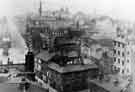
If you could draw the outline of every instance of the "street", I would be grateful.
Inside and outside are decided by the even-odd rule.
[[[1,83],[0,86],[0,92],[45,92],[45,90],[34,85],[31,85],[29,89],[26,91],[21,90],[19,89],[19,85],[17,84],[11,84]]]
[[[19,85],[21,78],[17,78],[9,79],[6,77],[0,77],[0,92],[45,92],[45,89],[41,88],[40,88],[37,86],[33,84],[34,85],[31,84],[29,89],[26,91],[21,90],[19,89]]]

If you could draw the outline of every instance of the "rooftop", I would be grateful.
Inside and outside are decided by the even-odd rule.
[[[93,45],[98,44],[102,46],[112,48],[113,46],[113,40],[111,39],[99,39],[87,38],[89,39],[85,38],[83,39],[85,43],[89,46]]]
[[[58,64],[52,62],[52,64],[51,62],[48,66],[52,69],[60,73],[66,73],[71,72],[82,71],[92,69],[96,69],[99,68],[95,65],[97,64],[91,64],[79,65],[81,64],[77,65],[67,65],[63,67],[58,65]]]
[[[116,77],[112,77],[110,81],[109,82],[103,81],[102,82],[96,79],[94,80],[90,80],[90,82],[96,84],[98,86],[103,88],[109,92],[122,92],[120,91],[124,89],[128,86],[129,82],[126,80],[121,80],[119,84],[117,85],[118,86],[114,85],[114,78]]]
[[[52,58],[55,54],[56,53],[50,53],[47,51],[41,51],[40,53],[36,55],[36,58],[39,58],[43,60],[43,61],[47,61]]]
[[[102,46],[111,47],[113,46],[113,40],[111,39],[100,39],[96,42],[99,42]]]
[[[52,28],[56,29],[60,27],[66,27],[73,23],[71,19],[67,19],[67,18],[60,18],[59,17],[58,18],[54,16],[34,16],[32,17],[28,20],[28,24],[32,25],[32,26],[35,26],[35,24],[34,25],[32,25],[36,21],[40,24],[41,27],[41,24],[43,24],[45,27],[47,25],[51,26]],[[40,24],[40,23],[42,23]]]

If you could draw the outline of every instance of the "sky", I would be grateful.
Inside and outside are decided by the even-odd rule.
[[[108,15],[114,18],[122,19],[131,21],[135,21],[135,0],[40,0],[44,3],[43,4],[44,9],[57,9],[63,7],[67,7],[69,8],[71,12],[83,11],[83,12],[91,14],[95,14]],[[39,3],[39,0],[0,0],[0,17],[3,16],[13,16],[17,14],[22,14],[31,11],[37,12]]]

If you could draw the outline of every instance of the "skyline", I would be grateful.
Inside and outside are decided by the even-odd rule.
[[[135,15],[134,11],[135,5],[135,1],[133,0],[41,0],[43,3],[43,10],[58,9],[64,7],[68,7],[71,12],[74,12],[81,11],[87,14],[98,14],[105,15],[113,17],[111,18],[122,19],[131,21],[135,21]],[[39,3],[40,0],[7,0],[0,0],[0,13],[1,11],[0,17],[5,16],[14,16],[18,14],[23,14],[29,12],[36,12],[38,11]]]

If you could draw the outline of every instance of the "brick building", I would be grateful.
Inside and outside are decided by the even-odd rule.
[[[63,67],[58,65],[54,63],[51,63],[48,65],[49,69],[49,82],[48,82],[50,87],[50,91],[52,89],[57,91],[55,92],[77,92],[85,90],[89,89],[88,88],[88,78],[92,79],[96,77],[98,72],[97,67],[97,66],[93,64],[89,65],[68,65]]]
[[[72,36],[70,35],[63,37],[56,37],[54,44],[55,51],[51,52],[50,52],[46,50],[45,53],[40,53],[36,56],[35,63],[35,68],[37,79],[42,85],[43,87],[48,88],[50,92],[77,92],[85,90],[88,90],[88,79],[92,79],[98,76],[98,67],[94,64],[86,64],[84,63],[82,58],[81,57],[81,50],[80,46],[81,42],[79,37],[81,36],[80,31],[73,31],[71,33]],[[73,35],[72,33],[73,32],[76,33],[74,34]]]
[[[97,77],[98,71],[98,69],[96,65],[94,64],[83,64],[85,65],[79,64],[68,64],[63,66],[56,63],[52,61],[50,61],[54,59],[48,60],[54,56],[54,53],[50,53],[50,54],[45,51],[42,53],[39,54],[41,55],[37,55],[35,61],[35,68],[36,78],[39,83],[41,83],[44,88],[48,88],[50,92],[77,92],[85,90],[88,90],[88,79],[95,79],[93,78]],[[59,60],[61,59],[60,57]]]
[[[43,85],[45,85],[46,85],[47,81],[48,73],[48,63],[49,59],[50,59],[56,54],[54,53],[48,53],[48,51],[41,51],[40,53],[35,56],[35,64],[34,71],[36,75],[35,76],[36,79],[40,84],[41,82],[42,86],[47,87]]]

